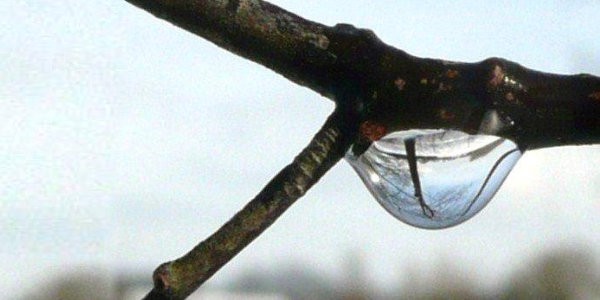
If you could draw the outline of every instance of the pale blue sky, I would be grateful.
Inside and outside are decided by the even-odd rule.
[[[179,256],[215,230],[254,196],[270,178],[303,148],[333,108],[332,103],[309,90],[296,86],[269,70],[224,51],[122,1],[13,1],[0,3],[0,213],[0,263],[6,271],[0,275],[7,296],[24,280],[42,280],[65,266],[100,265],[111,271],[123,267],[150,270],[162,262]],[[477,273],[493,282],[548,247],[560,245],[586,245],[600,258],[600,170],[599,145],[526,152],[494,200],[477,217],[457,227],[440,231],[428,231],[410,227],[394,219],[377,204],[345,161],[339,164],[275,224],[212,279],[214,283],[225,282],[247,268],[269,269],[291,259],[331,275],[342,275],[341,263],[348,251],[363,252],[368,272],[381,285],[397,282],[407,268],[421,263],[429,271],[444,258],[452,258],[466,274]],[[561,73],[600,73],[599,1],[297,1],[273,2],[303,16],[330,25],[343,21],[374,30],[382,40],[414,55],[475,62],[491,56],[501,56],[535,69]]]

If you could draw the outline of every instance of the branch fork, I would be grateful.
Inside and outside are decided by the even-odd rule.
[[[260,193],[220,229],[181,258],[161,265],[154,273],[155,288],[144,299],[184,299],[270,225],[314,184],[351,148],[356,154],[367,149],[370,144],[390,132],[415,128],[443,128],[497,135],[515,141],[522,150],[564,145],[600,143],[600,78],[584,74],[567,76],[538,72],[500,58],[492,58],[476,63],[464,63],[418,58],[383,43],[372,31],[347,24],[339,24],[331,27],[307,20],[267,2],[259,0],[126,0],[158,17],[208,40],[229,51],[263,65],[293,81],[333,100],[337,108],[306,148],[287,166],[268,183]]]

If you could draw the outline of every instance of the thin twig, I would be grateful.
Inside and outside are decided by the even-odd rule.
[[[351,130],[346,127],[339,113],[334,113],[327,121],[305,149],[296,157],[292,163],[279,172],[263,189],[260,193],[239,212],[216,232],[184,256],[174,261],[163,264],[154,272],[154,288],[144,299],[183,299],[196,290],[199,286],[259,235],[312,186],[336,163],[340,160],[350,145]]]

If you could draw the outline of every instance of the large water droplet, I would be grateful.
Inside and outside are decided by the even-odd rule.
[[[436,130],[409,130],[392,133],[373,143],[365,152],[358,156],[354,155],[351,149],[345,157],[359,175],[369,190],[382,206],[395,217],[406,223],[417,227],[433,229],[444,228],[459,224],[469,219],[479,212],[493,197],[522,154],[512,141],[494,136],[482,135],[471,135],[458,131]]]

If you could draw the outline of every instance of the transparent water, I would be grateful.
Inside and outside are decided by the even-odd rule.
[[[493,136],[483,135],[470,135],[459,131],[437,130],[410,130],[391,133],[374,143],[362,154],[357,157],[349,150],[345,158],[359,175],[371,193],[384,208],[396,218],[408,224],[418,227],[432,229],[445,228],[459,224],[469,219],[479,212],[493,197],[522,154],[512,141]],[[406,139],[414,139],[417,169],[420,182],[423,201],[430,210],[426,210],[415,195],[416,190],[409,166],[405,144]]]

